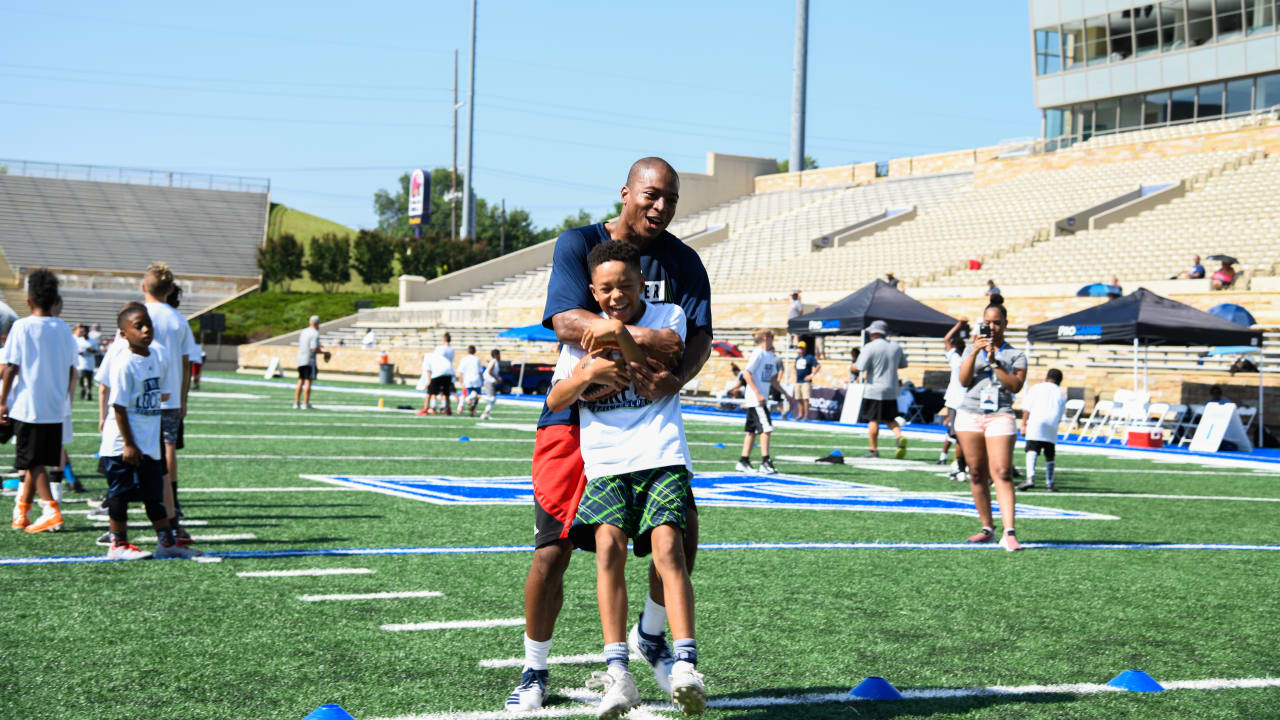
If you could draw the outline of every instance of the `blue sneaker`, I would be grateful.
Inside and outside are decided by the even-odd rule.
[[[505,710],[512,712],[520,712],[541,709],[548,696],[547,685],[548,671],[525,668],[522,674],[521,682],[508,697],[505,704]]]
[[[655,680],[663,693],[669,696],[671,692],[670,674],[674,663],[674,658],[665,639],[665,634],[657,635],[650,635],[640,630],[640,620],[631,629],[628,636],[628,643],[631,651],[638,654],[650,665],[653,670]]]

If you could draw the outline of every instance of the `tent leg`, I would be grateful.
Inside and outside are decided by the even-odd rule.
[[[1132,372],[1133,378],[1132,382],[1133,386],[1133,390],[1136,394],[1138,390],[1138,356],[1139,340],[1135,337],[1133,341],[1133,367]]]

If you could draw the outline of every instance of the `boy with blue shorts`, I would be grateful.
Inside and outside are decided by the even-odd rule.
[[[568,536],[577,547],[597,552],[599,606],[604,636],[607,671],[593,673],[592,683],[605,691],[597,713],[598,718],[619,718],[640,704],[640,698],[628,666],[625,566],[627,542],[631,538],[638,558],[652,553],[663,582],[675,660],[669,676],[672,698],[686,715],[702,714],[707,701],[702,675],[696,671],[697,649],[694,637],[693,598],[683,547],[687,510],[692,498],[689,453],[685,439],[678,394],[651,401],[636,394],[621,362],[642,362],[644,356],[625,326],[671,330],[684,339],[687,321],[678,304],[651,304],[641,299],[645,285],[638,251],[627,242],[611,241],[594,246],[586,258],[592,295],[603,311],[583,336],[583,349],[564,344],[546,404],[553,413],[578,403],[581,450],[587,482]]]

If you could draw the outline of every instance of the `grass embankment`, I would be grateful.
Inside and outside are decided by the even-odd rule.
[[[309,242],[312,237],[318,237],[326,233],[333,233],[339,236],[348,236],[353,242],[357,234],[356,230],[324,218],[279,204],[273,204],[269,215],[267,233],[268,237],[275,237],[282,234],[293,234],[309,256]],[[321,286],[304,273],[303,278],[290,281],[288,289],[301,293],[320,293]],[[359,275],[352,270],[351,281],[341,286],[340,290],[344,293],[371,293],[372,289],[362,281]]]
[[[370,300],[373,307],[395,306],[398,301],[398,293],[346,292],[338,293],[310,292],[287,292],[269,291],[244,296],[217,308],[216,312],[226,313],[226,331],[223,335],[223,343],[253,342],[304,328],[311,315],[318,315],[325,322],[353,314],[356,300]],[[193,331],[199,331],[198,322],[192,322]]]

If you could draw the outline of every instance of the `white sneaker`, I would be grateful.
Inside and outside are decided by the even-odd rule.
[[[159,545],[152,556],[157,559],[188,559],[202,556],[203,552],[190,547],[184,547],[175,543],[170,546]]]
[[[600,688],[604,690],[604,696],[597,710],[597,719],[602,720],[617,720],[639,705],[641,700],[632,675],[627,671],[612,665],[607,671],[594,671],[586,686],[590,689]]]
[[[304,406],[306,410],[312,410],[316,409],[312,404],[308,403],[307,402]]]
[[[152,553],[147,552],[140,549],[134,545],[126,543],[122,544],[113,544],[106,555],[109,560],[138,560],[147,559],[152,557]]]
[[[520,682],[506,700],[505,709],[511,712],[522,712],[542,709],[548,695],[547,685],[548,671],[525,668]]]
[[[749,462],[746,462],[739,460],[735,466],[735,470],[739,472],[755,472],[755,469],[751,466]]]
[[[86,515],[86,519],[91,522],[100,522],[109,521],[109,516],[108,511],[104,508],[99,508],[95,509],[91,509]]]
[[[759,473],[763,475],[774,475],[778,474],[778,470],[774,466],[771,461],[763,461],[759,467]]]
[[[700,715],[706,710],[707,696],[703,675],[697,671],[694,665],[685,661],[676,661],[673,665],[670,678],[671,692],[671,697],[685,716]]]
[[[301,405],[299,403],[295,403],[292,405],[292,409],[296,410],[301,409]]]
[[[641,656],[650,666],[653,670],[655,681],[664,694],[670,695],[671,691],[670,682],[670,675],[674,659],[666,642],[665,636],[661,636],[660,641],[654,641],[640,635],[640,621],[632,626],[628,636],[628,644],[631,651]]]

